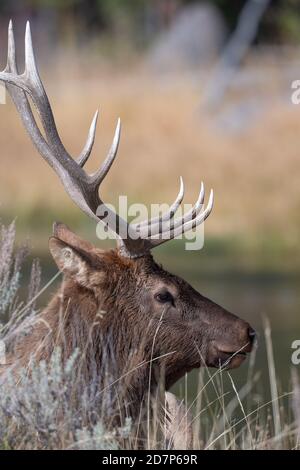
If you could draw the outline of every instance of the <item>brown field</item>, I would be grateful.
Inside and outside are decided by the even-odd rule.
[[[180,174],[184,177],[186,189],[186,202],[191,203],[197,198],[200,181],[204,181],[207,191],[212,187],[215,192],[215,209],[206,226],[206,236],[225,240],[240,239],[250,251],[262,246],[280,248],[294,259],[300,231],[300,163],[299,152],[300,130],[300,108],[279,101],[275,94],[264,114],[249,129],[239,134],[226,134],[216,129],[204,113],[199,112],[200,87],[195,75],[158,77],[137,65],[131,65],[128,70],[99,65],[97,61],[91,61],[88,80],[86,74],[88,59],[71,58],[65,65],[53,60],[50,75],[45,64],[40,66],[42,76],[49,95],[63,142],[74,157],[81,151],[94,110],[100,106],[100,117],[94,151],[87,166],[91,170],[95,169],[103,160],[112,138],[117,117],[122,117],[123,129],[118,158],[102,188],[103,198],[109,202],[116,202],[118,194],[127,194],[131,202],[171,202],[177,194]],[[17,217],[21,233],[35,239],[35,245],[45,249],[45,240],[39,238],[40,232],[49,233],[51,221],[61,218],[72,224],[88,226],[90,231],[93,227],[68,198],[56,176],[33,148],[8,97],[7,104],[0,107],[0,135],[1,157],[0,196],[2,217],[5,221]]]

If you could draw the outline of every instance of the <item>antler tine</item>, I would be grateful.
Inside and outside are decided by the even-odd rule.
[[[54,144],[54,148],[58,148],[58,151],[68,154],[58,134],[52,111],[42,82],[40,78],[36,63],[32,41],[31,28],[28,20],[26,24],[25,39],[25,75],[31,82],[34,87],[34,90],[38,92],[38,96],[35,97],[30,93],[34,101],[37,99],[44,101],[44,106],[40,108],[42,111],[41,116],[46,133],[50,136],[50,146],[52,141]],[[87,140],[81,153],[77,160],[79,166],[83,167],[90,155],[94,144],[95,138],[98,115],[98,109],[93,118],[88,134]],[[38,109],[40,111],[39,106]]]
[[[54,151],[68,159],[72,159],[72,158],[65,148],[58,133],[50,104],[39,74],[36,63],[32,40],[31,30],[29,21],[27,20],[25,34],[25,71],[23,75],[25,84],[29,79],[29,86],[21,88],[25,89],[31,97],[40,115],[47,138],[49,147],[52,147]],[[83,166],[89,157],[93,146],[95,135],[98,112],[96,112],[92,121],[89,131],[87,140],[79,159],[78,165]]]
[[[116,157],[119,145],[120,140],[121,128],[121,122],[119,117],[118,119],[113,140],[111,147],[108,153],[106,158],[101,166],[98,171],[91,175],[91,182],[95,187],[99,187],[99,186],[109,171]]]
[[[204,222],[211,212],[213,207],[214,198],[214,194],[212,189],[211,189],[207,206],[205,210],[198,213],[197,217],[194,218],[186,222],[181,226],[176,227],[174,230],[174,237],[176,237],[182,233],[184,233],[195,228]]]
[[[195,204],[187,213],[171,222],[172,218],[166,219],[161,223],[156,223],[148,226],[148,232],[150,238],[157,236],[164,232],[169,232],[181,226],[191,220],[195,219],[198,214],[201,210],[203,205],[205,193],[203,182],[201,182],[200,190],[198,198]],[[142,237],[145,236],[145,231],[143,231]],[[150,227],[150,234],[149,232]]]
[[[38,72],[33,48],[31,30],[29,21],[27,21],[25,35],[25,70],[24,74],[30,81],[34,88],[34,92],[35,93],[29,92],[40,113],[43,124],[46,134],[49,139],[48,143],[52,144],[55,149],[71,158],[60,139],[56,126],[52,111],[48,99]],[[82,168],[90,156],[94,144],[96,128],[98,116],[98,109],[93,118],[85,145],[80,155],[77,160],[77,164]],[[39,106],[38,100],[42,100],[43,106]],[[36,97],[35,92],[38,92]]]
[[[144,234],[148,233],[148,228],[158,225],[161,225],[162,222],[173,219],[176,212],[181,204],[184,197],[184,192],[185,192],[183,179],[180,175],[180,188],[177,196],[175,200],[170,207],[165,213],[155,217],[151,219],[147,219],[141,222],[134,225],[135,229],[141,234],[142,238]],[[145,228],[146,226],[146,230],[142,230]]]
[[[65,158],[71,159],[71,157],[66,150],[59,136],[50,104],[38,72],[33,48],[31,30],[29,21],[26,22],[25,39],[25,70],[23,75],[21,76],[24,80],[25,87],[22,87],[31,97],[38,111],[46,134],[48,145],[59,155],[64,155]]]
[[[205,194],[205,190],[203,182],[201,182],[199,195],[197,200],[193,207],[185,214],[183,216],[181,219],[181,224],[184,224],[191,220],[195,219],[201,210],[203,206]],[[180,218],[178,218],[178,219],[174,221],[173,228],[175,228],[180,225]]]
[[[8,47],[7,60],[7,64],[4,70],[4,72],[10,72],[17,73],[16,55],[15,50],[15,43],[13,27],[12,20],[9,21],[8,34]]]
[[[95,138],[96,129],[99,111],[97,110],[94,115],[91,125],[89,129],[87,140],[81,153],[77,159],[77,164],[81,167],[83,167],[88,159],[91,153],[94,144]]]
[[[211,190],[207,206],[205,210],[199,213],[197,217],[173,229],[162,232],[159,234],[159,238],[154,238],[150,240],[151,248],[153,248],[171,239],[173,239],[195,228],[204,222],[210,214],[212,210],[213,206],[214,197],[213,190]]]
[[[201,210],[202,210],[204,201],[205,194],[205,190],[203,182],[201,182],[199,195],[197,200],[193,207],[186,213],[181,217],[179,217],[173,221],[173,223],[169,226],[168,230],[170,229],[172,230],[183,225],[189,221],[195,219]]]
[[[24,75],[26,76],[40,88],[44,91],[44,88],[40,79],[38,71],[36,64],[35,58],[32,41],[31,30],[29,21],[26,22],[25,37],[25,70]]]

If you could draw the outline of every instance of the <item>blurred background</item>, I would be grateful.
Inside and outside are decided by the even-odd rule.
[[[300,260],[299,240],[300,228],[300,107],[292,103],[292,82],[300,78],[300,0],[217,0],[213,1],[163,0],[68,0],[63,2],[58,0],[0,0],[0,60],[3,68],[6,62],[8,19],[13,18],[20,70],[24,62],[24,32],[26,19],[30,19],[36,56],[41,76],[49,96],[63,142],[74,158],[80,153],[94,112],[100,105],[100,119],[94,151],[86,167],[92,171],[98,167],[110,146],[117,118],[121,116],[123,128],[118,158],[101,189],[105,202],[117,203],[119,193],[128,195],[130,202],[159,203],[173,201],[178,189],[180,174],[185,178],[187,204],[196,200],[201,180],[215,191],[215,207],[205,226],[205,245],[202,251],[185,251],[181,241],[173,241],[156,250],[155,257],[168,269],[184,277],[205,295],[249,321],[261,334],[256,366],[265,377],[267,373],[261,317],[266,316],[271,320],[277,376],[285,390],[290,385],[291,341],[300,339],[299,296]],[[7,104],[0,106],[0,213],[2,222],[7,223],[16,218],[19,242],[29,241],[33,255],[41,258],[45,283],[57,269],[49,256],[47,242],[54,219],[64,221],[79,234],[97,243],[94,224],[69,200],[56,176],[34,149],[25,133],[15,109],[7,95]],[[245,366],[234,374],[242,384],[246,373]],[[267,381],[262,380],[263,393],[268,394]],[[191,392],[195,383],[193,373],[189,379]],[[45,304],[50,295],[49,290],[40,305]]]

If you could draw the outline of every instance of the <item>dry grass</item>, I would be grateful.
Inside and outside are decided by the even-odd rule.
[[[205,182],[207,190],[213,186],[216,196],[214,213],[207,224],[207,234],[225,237],[235,235],[249,239],[255,245],[257,238],[272,236],[284,241],[288,246],[297,247],[300,219],[300,204],[299,181],[300,167],[299,150],[299,107],[279,104],[275,97],[262,117],[252,128],[239,135],[226,135],[210,125],[207,117],[196,112],[199,101],[199,84],[195,77],[188,76],[156,77],[136,65],[130,70],[116,70],[106,67],[102,70],[99,64],[90,62],[91,76],[86,80],[86,63],[80,57],[67,62],[66,71],[59,62],[52,74],[47,74],[47,66],[40,67],[57,119],[57,124],[67,148],[76,156],[81,150],[93,112],[100,105],[101,114],[95,149],[88,168],[93,170],[102,161],[111,141],[117,116],[122,116],[123,132],[119,157],[103,187],[102,193],[107,201],[116,201],[118,194],[128,194],[130,201],[159,202],[171,201],[177,192],[179,175],[183,175],[186,182],[186,202],[192,202],[196,198],[201,178]],[[23,130],[14,108],[8,98],[8,104],[0,107],[1,178],[0,187],[1,212],[5,215],[18,216],[20,220],[31,215],[51,212],[51,218],[64,212],[86,220],[68,199],[55,175],[37,154]]]

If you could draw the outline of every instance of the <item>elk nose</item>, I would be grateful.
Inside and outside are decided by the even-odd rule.
[[[250,339],[251,343],[253,343],[256,337],[256,332],[253,328],[249,327],[248,330],[248,335]]]

